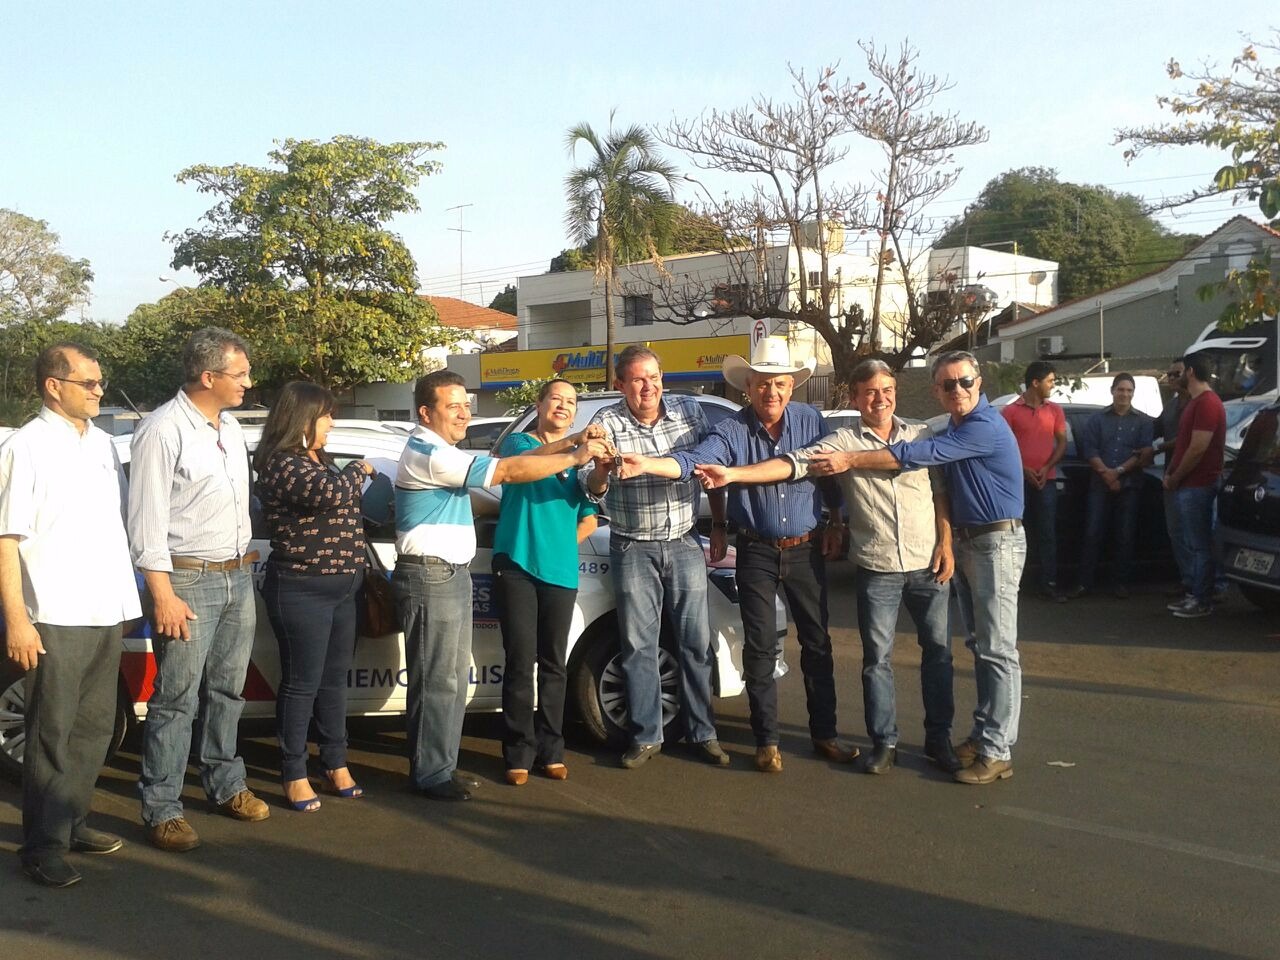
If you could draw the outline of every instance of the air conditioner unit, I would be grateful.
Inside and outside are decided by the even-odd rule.
[[[1048,336],[1037,338],[1037,351],[1040,356],[1051,356],[1064,354],[1066,347],[1063,336]]]

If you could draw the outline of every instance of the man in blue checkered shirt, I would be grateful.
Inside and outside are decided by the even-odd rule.
[[[718,743],[711,703],[711,677],[715,665],[708,620],[706,563],[694,528],[701,492],[696,479],[673,483],[653,476],[618,481],[598,460],[580,470],[580,481],[593,500],[602,501],[610,524],[611,568],[617,604],[632,742],[620,761],[625,769],[638,767],[661,750],[663,739],[662,704],[658,660],[659,643],[664,609],[674,628],[687,739],[700,759],[721,767],[730,761]],[[664,456],[694,447],[708,434],[710,426],[695,399],[676,396],[663,398],[660,358],[649,348],[634,344],[618,355],[615,386],[623,395],[622,401],[598,412],[591,422],[603,425],[617,452]],[[709,494],[714,522],[724,521],[724,494]]]

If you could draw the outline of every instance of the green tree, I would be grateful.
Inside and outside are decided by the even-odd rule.
[[[653,247],[660,257],[721,250],[725,244],[723,229],[715,220],[694,211],[682,204],[674,203],[657,208],[651,225]],[[594,269],[594,252],[597,238],[593,235],[582,246],[565,249],[551,260],[548,272],[564,272],[583,269]],[[644,259],[650,256],[649,248],[639,250],[634,259]],[[621,257],[619,262],[629,262]]]
[[[1147,152],[1169,146],[1206,146],[1228,151],[1230,160],[1218,170],[1211,184],[1159,204],[1160,208],[1176,207],[1206,196],[1229,195],[1233,200],[1254,202],[1272,227],[1280,227],[1280,68],[1263,61],[1280,56],[1280,29],[1265,41],[1249,41],[1227,70],[1209,64],[1186,72],[1177,60],[1170,60],[1165,70],[1172,81],[1190,84],[1174,94],[1157,96],[1157,105],[1174,116],[1171,122],[1117,130],[1116,143],[1127,144],[1125,158],[1132,161]],[[1260,257],[1244,271],[1233,271],[1225,280],[1200,291],[1208,299],[1219,289],[1231,292],[1233,299],[1221,321],[1230,328],[1280,313],[1280,275],[1271,268],[1270,257]]]
[[[936,242],[937,248],[1015,242],[1020,254],[1059,262],[1059,299],[1071,300],[1110,288],[1174,261],[1201,237],[1171,233],[1145,213],[1141,198],[1100,187],[1061,182],[1054,169],[1028,167],[1007,172],[988,182],[975,203],[947,227]]]
[[[656,142],[644,128],[635,125],[617,133],[611,129],[603,140],[587,122],[569,129],[566,140],[571,157],[581,144],[589,148],[586,164],[571,171],[564,181],[568,206],[565,223],[571,238],[581,245],[594,237],[595,275],[604,282],[606,325],[606,382],[614,383],[614,350],[616,321],[613,308],[617,264],[648,257],[658,258],[654,228],[671,216],[671,182],[677,170],[657,155]]]
[[[490,309],[497,310],[513,316],[517,314],[517,290],[514,284],[507,284],[502,291],[493,298],[489,305]]]
[[[58,235],[46,223],[9,209],[0,209],[0,423],[19,424],[38,408],[32,365],[40,349],[66,336],[67,329],[78,330],[78,325],[61,323],[60,319],[70,308],[87,303],[89,286],[93,276],[87,260],[68,257],[60,248]]]
[[[202,285],[219,288],[235,299],[240,317],[259,334],[253,339],[270,345],[283,378],[303,377],[334,388],[377,379],[395,380],[415,373],[423,348],[448,342],[432,306],[417,295],[416,263],[399,237],[386,228],[393,216],[420,209],[412,188],[441,165],[422,156],[443,144],[423,142],[382,144],[362,137],[340,136],[328,142],[284,140],[269,154],[273,167],[195,165],[182,171],[176,178],[220,199],[202,218],[204,225],[169,237],[175,244],[174,268],[190,267],[202,277]]]

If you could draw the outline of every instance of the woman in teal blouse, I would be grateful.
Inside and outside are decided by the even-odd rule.
[[[494,543],[493,568],[505,655],[503,687],[504,751],[508,783],[518,786],[527,782],[531,768],[554,780],[566,780],[568,772],[564,762],[563,716],[567,678],[566,648],[578,587],[578,544],[596,528],[597,507],[584,496],[572,470],[531,483],[505,486]],[[556,378],[544,385],[539,395],[537,419],[528,432],[509,434],[497,453],[501,457],[565,452],[603,431],[597,426],[570,435],[577,408],[577,391],[570,382]],[[537,661],[537,706],[534,710],[534,665]]]

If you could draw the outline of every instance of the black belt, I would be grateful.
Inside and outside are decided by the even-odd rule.
[[[959,539],[970,540],[976,537],[995,532],[1014,532],[1022,528],[1023,524],[1020,519],[1006,519],[978,525],[954,527],[954,533]]]
[[[468,566],[468,564],[455,564],[437,557],[432,556],[400,554],[397,558],[397,562],[401,562],[418,565],[439,565],[446,566],[455,570]]]
[[[783,550],[804,544],[813,539],[816,531],[811,531],[798,536],[773,539],[764,537],[749,528],[739,527],[737,531],[739,535],[747,539],[767,545],[779,550]]]

